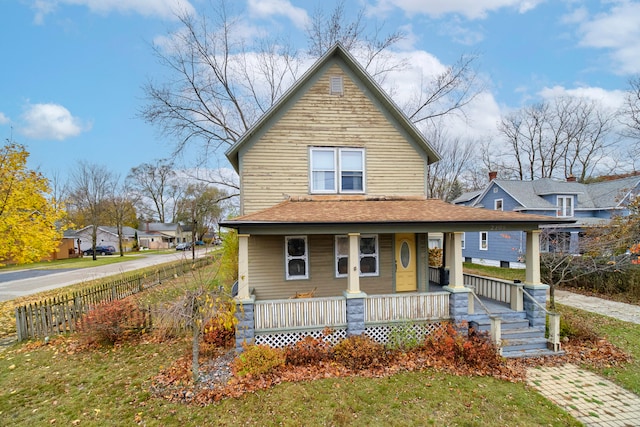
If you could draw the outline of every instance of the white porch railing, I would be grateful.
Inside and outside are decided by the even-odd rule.
[[[415,320],[417,321],[443,319],[449,317],[449,292],[436,292],[434,293],[406,294],[372,295],[366,297],[365,304],[365,323],[388,322],[403,320]]]
[[[508,281],[494,278],[483,277],[470,274],[463,274],[465,287],[466,286],[472,287],[477,295],[489,298],[498,301],[511,304],[512,291],[511,290],[513,286],[518,286],[518,285]]]
[[[325,298],[310,298],[256,301],[254,308],[255,331],[266,330],[333,327],[346,325],[346,299],[342,297],[329,297]]]

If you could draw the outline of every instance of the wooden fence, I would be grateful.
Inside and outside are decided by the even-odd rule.
[[[167,267],[159,268],[150,273],[140,273],[127,276],[68,295],[42,301],[15,308],[17,340],[22,341],[34,338],[41,338],[67,332],[74,332],[78,321],[91,307],[101,303],[122,299],[157,285],[168,279],[180,276],[194,269],[200,268],[214,261],[210,256],[192,261],[182,261]],[[143,322],[151,322],[150,310],[148,310],[148,319]]]

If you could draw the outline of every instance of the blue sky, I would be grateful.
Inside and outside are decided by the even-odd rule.
[[[159,134],[157,129],[137,117],[144,104],[143,86],[148,78],[160,79],[166,72],[154,58],[150,44],[178,27],[173,11],[176,6],[201,14],[209,0],[4,0],[0,6],[2,69],[0,76],[0,137],[24,144],[31,153],[30,165],[49,176],[55,172],[65,177],[79,159],[105,165],[123,176],[134,166],[171,155],[173,141]],[[640,73],[640,1],[517,0],[347,0],[347,13],[354,13],[363,3],[368,6],[367,22],[384,22],[386,32],[401,28],[408,37],[395,48],[394,54],[410,60],[411,68],[393,75],[391,83],[399,87],[396,102],[401,105],[410,91],[401,90],[413,79],[436,72],[467,53],[480,55],[479,70],[487,84],[485,92],[469,108],[470,122],[464,125],[467,134],[491,136],[501,115],[530,102],[564,94],[577,94],[599,99],[612,108],[620,106],[629,78]],[[248,32],[263,30],[285,34],[305,49],[304,25],[317,7],[332,9],[335,1],[267,0],[237,0],[235,5],[242,8],[242,21]]]

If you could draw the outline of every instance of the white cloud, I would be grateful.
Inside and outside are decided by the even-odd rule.
[[[34,23],[39,24],[43,23],[45,16],[55,11],[58,6],[63,5],[86,6],[92,13],[97,13],[106,14],[111,12],[122,13],[136,13],[145,16],[155,16],[167,19],[176,19],[176,13],[182,13],[195,14],[195,9],[188,0],[36,0],[31,8],[35,11]]]
[[[572,89],[568,89],[562,86],[556,86],[552,87],[544,87],[538,94],[544,99],[552,99],[565,96],[578,97],[600,102],[602,106],[612,111],[615,111],[622,107],[625,97],[625,92],[621,90],[614,90],[610,91],[597,87],[580,87]]]
[[[525,13],[544,1],[545,0],[450,0],[446,1],[440,0],[378,0],[377,4],[373,8],[374,12],[384,13],[395,7],[403,10],[407,15],[424,14],[433,17],[440,17],[447,14],[457,14],[462,15],[469,19],[484,19],[489,13],[504,8],[515,8],[521,13]]]
[[[623,2],[615,3],[607,13],[599,14],[591,18],[585,16],[579,27],[579,33],[581,37],[580,44],[582,46],[609,50],[609,55],[620,74],[634,74],[640,72],[640,35],[640,2]]]
[[[70,112],[62,105],[48,103],[50,104],[35,104],[29,105],[27,111],[21,116],[22,122],[19,131],[24,135],[30,138],[37,139],[48,139],[63,140],[67,138],[79,135],[83,131],[89,130],[92,126],[83,124],[81,120],[72,116]]]
[[[306,28],[309,18],[309,17],[305,9],[293,6],[289,0],[248,0],[248,9],[250,14],[256,17],[263,18],[269,18],[273,16],[283,16],[289,19],[297,28],[302,29]]]
[[[0,125],[8,124],[10,121],[10,120],[4,113],[0,112]]]

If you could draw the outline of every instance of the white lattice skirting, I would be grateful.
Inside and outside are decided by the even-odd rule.
[[[325,341],[335,344],[346,338],[346,329],[338,329],[334,328],[330,334],[326,335],[325,336],[324,329],[316,330],[305,330],[285,332],[278,332],[256,333],[254,340],[256,345],[267,345],[274,348],[282,348],[294,344],[308,336],[315,338],[324,338]]]
[[[444,324],[440,322],[434,322],[432,323],[407,323],[393,324],[367,325],[365,328],[365,333],[367,336],[380,343],[385,344],[389,341],[389,336],[392,334],[397,334],[405,337],[409,335],[420,341],[429,335],[440,332],[443,328]]]
[[[324,329],[312,330],[303,330],[283,332],[268,332],[256,333],[254,340],[256,345],[267,345],[274,348],[281,348],[292,345],[308,336],[315,338],[324,338],[325,341],[336,344],[347,337],[346,329],[342,328],[333,328],[330,334],[326,335]],[[427,336],[432,334],[441,332],[444,327],[444,323],[440,322],[434,322],[416,323],[410,322],[406,323],[367,325],[365,329],[365,335],[380,343],[384,344],[388,342],[390,334],[397,334],[405,337],[410,334],[418,340],[422,340]]]

